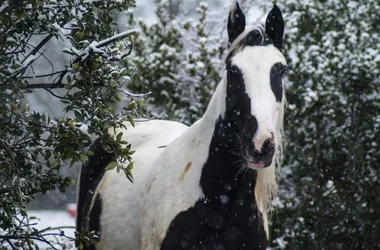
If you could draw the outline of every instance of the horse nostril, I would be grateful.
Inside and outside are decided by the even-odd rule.
[[[261,155],[260,150],[259,152],[256,148],[253,152],[253,157],[257,159],[260,159],[261,157]]]
[[[259,136],[259,137],[254,139],[253,143],[254,149],[258,150],[259,152],[263,152],[266,148],[270,147],[271,144],[274,144],[274,134],[272,131],[269,135],[269,132],[263,139],[263,136]]]
[[[261,152],[262,152],[268,147],[271,142],[271,138],[270,140],[269,138],[265,140],[261,148]]]
[[[270,156],[268,155],[274,154],[275,148],[275,144],[271,142],[270,142],[265,146],[267,147],[262,147],[261,152],[261,154],[265,156]]]

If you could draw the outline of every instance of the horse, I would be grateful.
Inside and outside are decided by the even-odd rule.
[[[134,128],[126,122],[127,129],[118,129],[114,132],[109,132],[111,137],[123,131],[123,140],[130,142],[135,153],[133,156],[134,166],[133,172],[134,184],[115,170],[106,171],[104,167],[114,160],[116,155],[102,148],[102,140],[98,139],[91,149],[94,153],[82,167],[80,176],[77,206],[77,229],[95,233],[89,249],[163,250],[180,249],[217,250],[266,249],[269,243],[268,215],[271,202],[276,195],[279,173],[282,157],[283,124],[285,104],[285,92],[282,79],[286,69],[286,61],[281,51],[284,32],[284,21],[280,9],[275,4],[266,17],[265,27],[246,28],[245,15],[236,1],[229,12],[227,25],[228,41],[228,50],[222,79],[216,89],[202,118],[189,127],[175,121],[153,120],[145,122],[136,122]]]

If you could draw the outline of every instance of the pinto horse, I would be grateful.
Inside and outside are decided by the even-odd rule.
[[[105,166],[116,159],[114,155],[104,150],[99,139],[92,148],[94,154],[82,168],[79,187],[77,230],[83,229],[96,235],[91,241],[90,249],[160,250],[194,249],[203,250],[265,249],[268,245],[268,210],[277,190],[277,178],[282,156],[282,134],[285,99],[282,78],[286,68],[286,60],[281,52],[284,29],[284,23],[280,9],[275,5],[267,16],[265,29],[260,28],[246,29],[245,16],[236,2],[229,13],[227,28],[229,47],[222,79],[213,96],[203,117],[189,127],[176,122],[155,120],[136,123],[136,127],[122,130],[124,139],[130,142],[136,153],[132,156],[135,163],[133,173],[135,182],[131,183],[123,174],[118,174],[115,170],[105,171]]]

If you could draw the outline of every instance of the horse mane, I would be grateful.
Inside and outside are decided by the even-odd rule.
[[[258,39],[254,41],[254,46],[262,46],[266,45],[271,44],[262,27],[255,27],[253,28],[244,30],[233,42],[229,48],[228,51],[227,58],[233,57],[236,53],[242,50],[246,45],[246,38],[249,33],[257,31],[258,36],[259,35]]]
[[[281,165],[283,161],[283,144],[284,136],[283,121],[286,102],[284,97],[282,101],[282,106],[280,112],[280,118],[278,122],[278,129],[276,130],[275,141],[276,149],[274,159],[269,167],[258,171],[257,173],[255,190],[254,191],[258,209],[259,209],[262,214],[263,221],[268,240],[269,238],[269,234],[268,217],[270,213],[271,203],[277,194],[278,186],[278,182],[280,175]]]

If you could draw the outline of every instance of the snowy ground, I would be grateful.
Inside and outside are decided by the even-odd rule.
[[[72,240],[75,236],[74,237],[75,218],[70,215],[67,211],[61,210],[43,210],[39,211],[28,211],[29,219],[30,217],[29,223],[33,225],[33,227],[39,230],[44,230],[44,234],[49,235],[44,238],[51,242],[56,242],[56,244],[49,245],[39,240],[35,240],[35,243],[38,245],[39,249],[60,249],[76,249]],[[1,247],[7,247],[8,250],[12,248],[9,246],[0,246]],[[56,236],[57,235],[61,235],[63,234],[68,237]]]
[[[40,230],[47,228],[55,228],[62,227],[62,229],[56,229],[48,232],[55,233],[60,233],[60,231],[63,231],[65,236],[72,238],[74,238],[75,224],[75,219],[66,211],[61,211],[44,210],[40,211],[29,211],[29,216],[33,216],[39,219],[34,221],[39,223],[35,227]],[[58,242],[64,242],[72,246],[68,249],[73,248],[74,250],[73,246],[74,242],[69,242],[71,241],[64,238],[59,237]],[[51,249],[48,245],[39,243],[37,244],[43,249]],[[58,245],[54,245],[58,249],[63,249]],[[66,228],[70,226],[72,228]]]
[[[43,210],[39,211],[29,211],[28,213],[30,217],[36,217],[39,219],[37,220],[32,220],[39,223],[34,227],[41,230],[45,228],[52,227],[50,228],[63,227],[75,227],[75,218],[74,218],[66,211],[61,211]],[[72,237],[74,237],[74,229],[64,229],[65,235]]]

